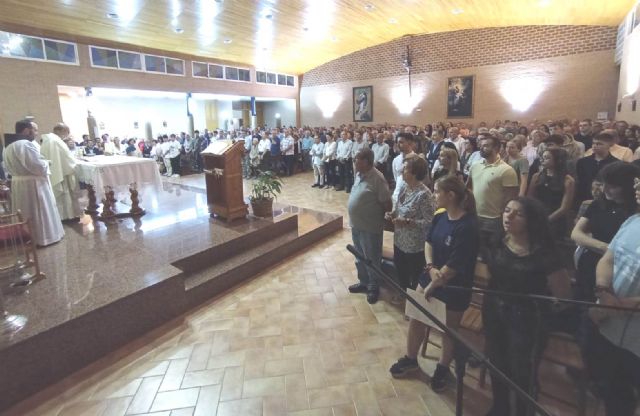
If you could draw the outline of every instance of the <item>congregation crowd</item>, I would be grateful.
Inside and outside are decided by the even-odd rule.
[[[442,123],[421,127],[400,125],[283,128],[183,133],[160,136],[156,140],[120,139],[106,134],[95,141],[86,136],[78,143],[70,136],[68,127],[59,125],[38,144],[36,123],[26,120],[16,123],[16,141],[6,145],[5,164],[18,186],[28,169],[17,162],[31,158],[47,182],[48,160],[62,160],[63,140],[71,153],[86,155],[113,154],[155,158],[162,173],[171,177],[187,171],[202,172],[202,153],[214,140],[244,141],[243,173],[247,179],[269,169],[286,176],[313,169],[313,188],[349,192],[348,209],[354,246],[375,264],[382,264],[383,230],[394,230],[393,262],[400,285],[446,304],[446,326],[456,330],[471,302],[477,261],[486,262],[490,274],[488,289],[505,294],[544,295],[637,309],[640,305],[640,128],[622,122],[582,120],[539,122],[524,125],[513,121],[496,121],[492,126]],[[560,302],[552,303],[498,295],[485,297],[481,308],[486,354],[492,362],[534,398],[538,389],[536,371],[548,331],[565,331],[576,337],[595,393],[604,400],[607,416],[631,416],[635,412],[640,384],[640,317],[635,313],[574,307]],[[417,354],[425,334],[425,324],[410,320],[406,355],[389,369],[393,377],[403,377],[418,369]],[[488,416],[530,415],[531,408],[521,398],[511,402],[509,388],[497,378],[492,378],[493,403]],[[443,391],[452,377],[449,368],[454,358],[454,342],[444,335],[438,364],[430,382],[434,392]],[[380,280],[361,262],[355,261],[359,282],[348,287],[351,293],[365,293],[370,304],[378,301]],[[61,219],[77,217],[77,208],[64,200],[65,172],[56,181],[37,186],[53,188],[50,210],[59,210]]]
[[[637,127],[621,122],[551,121],[524,126],[514,122],[497,123],[491,129],[483,125],[474,130],[464,125],[434,125],[420,131],[411,126],[388,129],[342,129],[326,132],[325,149],[333,147],[335,135],[342,146],[366,143],[352,154],[355,178],[341,179],[348,168],[324,159],[325,172],[316,168],[316,184],[332,184],[351,193],[348,205],[354,246],[376,265],[382,262],[382,232],[392,224],[394,231],[393,261],[400,284],[446,304],[446,326],[456,330],[471,302],[477,261],[486,262],[490,275],[487,286],[495,295],[483,297],[482,311],[485,351],[491,362],[534,398],[538,390],[537,369],[548,331],[564,331],[576,337],[594,391],[604,402],[607,415],[634,415],[640,383],[640,319],[636,313],[573,306],[567,303],[527,299],[527,295],[550,295],[558,299],[592,301],[605,305],[637,309],[640,305],[640,175]],[[389,369],[393,377],[402,377],[418,369],[417,355],[425,333],[425,325],[412,318],[409,328],[406,355]],[[530,415],[533,409],[520,397],[512,403],[508,386],[492,376],[493,404],[488,415]],[[444,335],[440,360],[430,381],[433,391],[443,391],[452,376],[449,367],[454,357],[454,342]],[[359,282],[348,288],[353,293],[366,293],[369,303],[376,303],[379,295],[378,277],[361,262],[356,261]],[[575,264],[566,258],[575,250]],[[322,142],[318,134],[314,147]]]

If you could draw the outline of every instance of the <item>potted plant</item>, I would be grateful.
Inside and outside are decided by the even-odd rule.
[[[281,188],[283,184],[280,178],[273,171],[259,171],[257,177],[252,185],[251,192],[249,199],[251,204],[252,210],[254,215],[260,217],[269,217],[273,216],[273,201],[281,191]]]

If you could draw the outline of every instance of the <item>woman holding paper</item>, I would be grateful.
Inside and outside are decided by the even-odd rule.
[[[456,176],[448,176],[436,181],[434,190],[437,206],[446,210],[435,215],[427,235],[425,253],[427,265],[424,272],[420,278],[416,290],[428,299],[432,296],[446,305],[446,325],[454,330],[458,327],[463,314],[470,304],[471,293],[448,290],[442,286],[446,284],[467,287],[472,286],[476,260],[479,246],[479,236],[473,195]],[[413,319],[410,322],[407,344],[407,355],[401,358],[389,370],[394,378],[399,378],[418,369],[417,355],[424,336],[425,324]],[[438,393],[444,390],[451,375],[449,366],[453,358],[454,343],[444,335],[442,353],[431,381],[431,388]]]

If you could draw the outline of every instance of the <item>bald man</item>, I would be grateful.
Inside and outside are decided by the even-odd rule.
[[[69,127],[62,123],[58,123],[53,129],[53,133],[50,133],[42,135],[42,143],[40,151],[43,157],[49,161],[51,174],[50,179],[58,211],[62,220],[72,220],[80,217],[81,213],[77,195],[78,187],[74,172],[75,164],[75,160],[65,142],[70,133]]]

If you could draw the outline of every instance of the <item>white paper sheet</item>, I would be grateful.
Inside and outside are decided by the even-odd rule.
[[[446,323],[446,307],[445,303],[433,297],[428,301],[425,299],[424,294],[411,289],[407,289],[407,294],[414,299],[426,310],[432,314],[443,323]],[[437,325],[428,318],[411,303],[406,300],[405,314],[411,318],[420,321],[433,328],[438,329]]]

